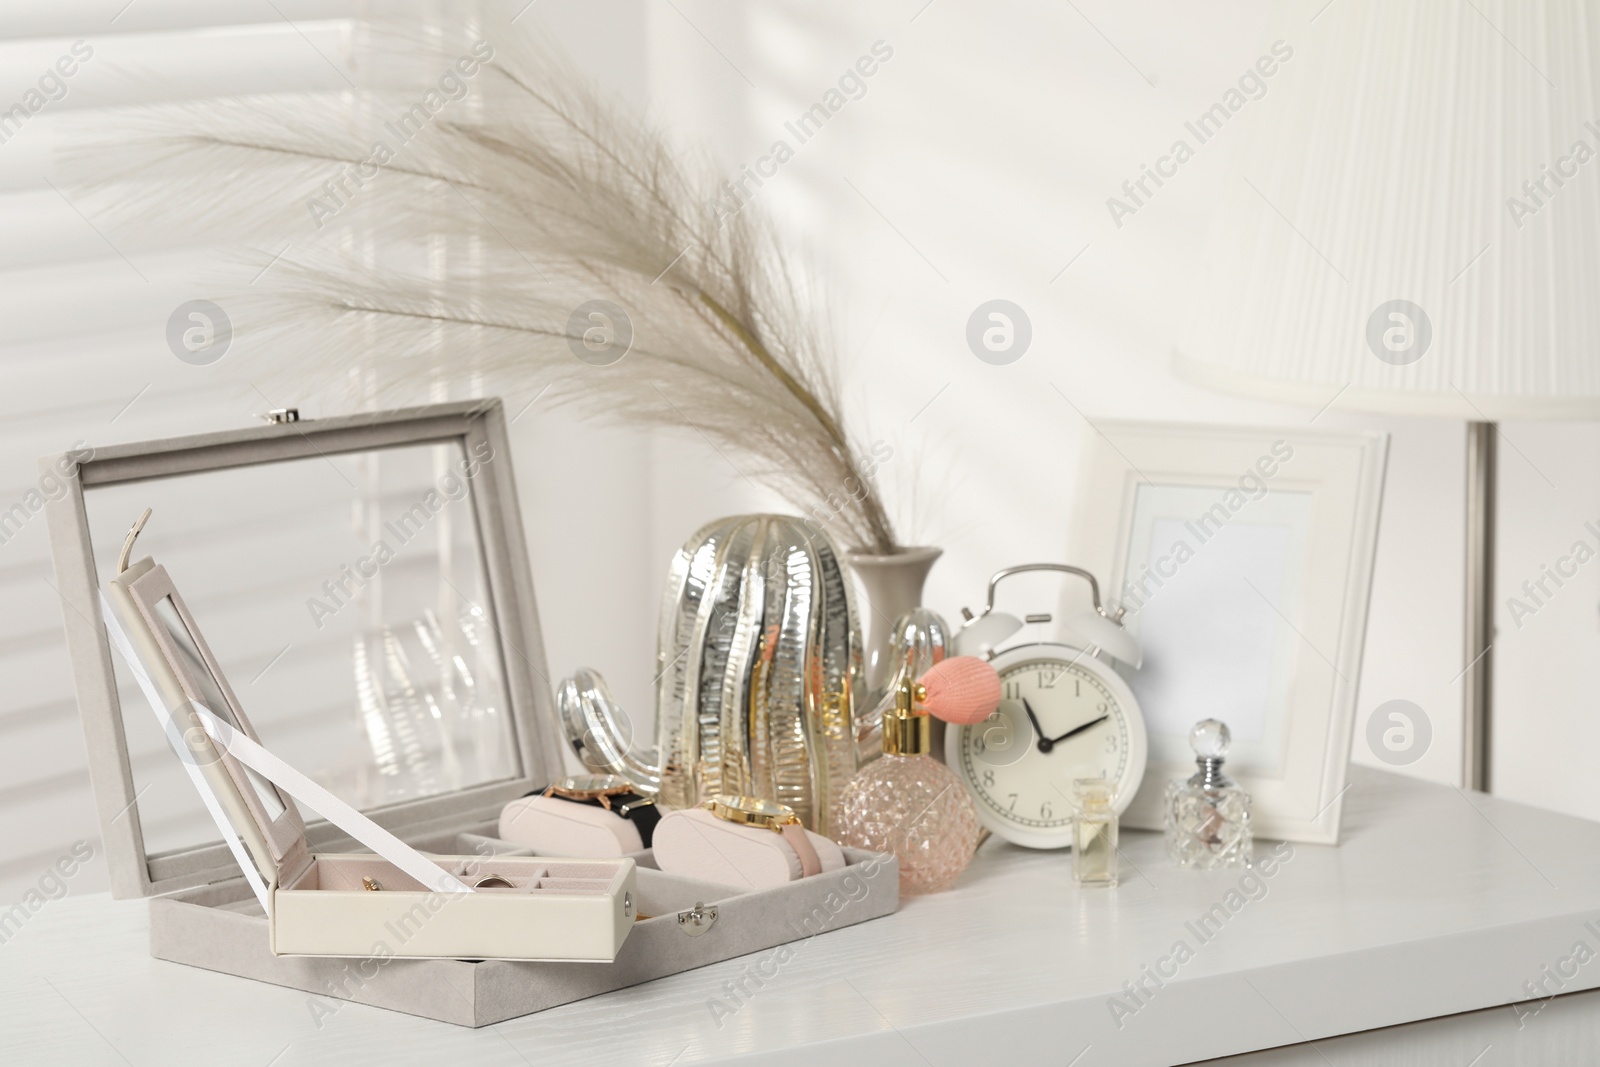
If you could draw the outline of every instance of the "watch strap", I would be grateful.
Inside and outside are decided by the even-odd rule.
[[[821,873],[822,868],[820,859],[803,826],[796,821],[784,825],[780,832],[786,841],[800,859],[803,877],[809,877]]]
[[[652,847],[654,830],[661,818],[661,812],[654,798],[632,793],[612,797],[612,812],[633,823],[638,830],[643,848],[648,849]]]

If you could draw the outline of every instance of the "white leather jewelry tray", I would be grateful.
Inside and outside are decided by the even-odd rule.
[[[497,860],[491,872],[513,883],[509,888],[445,895],[427,890],[381,859],[365,855],[315,856],[295,880],[274,890],[269,927],[273,954],[364,958],[384,955],[445,959],[474,958],[611,962],[634,926],[635,874],[633,861],[575,861],[523,858]],[[479,857],[441,856],[439,863],[487,872]],[[362,878],[372,878],[384,887],[380,892],[366,891]]]
[[[746,894],[663,875],[646,852],[635,855],[636,921],[612,964],[370,956],[362,960],[274,954],[270,921],[226,844],[222,844],[131,682],[119,674],[100,614],[98,590],[111,575],[127,524],[149,502],[159,510],[149,537],[178,511],[164,495],[187,480],[207,479],[196,515],[207,515],[236,476],[254,487],[268,474],[278,481],[246,498],[226,493],[228,510],[281,508],[283,518],[266,531],[276,539],[315,542],[338,531],[307,530],[307,508],[318,478],[347,492],[369,472],[346,464],[426,446],[482,459],[459,501],[436,513],[435,525],[457,507],[477,541],[456,556],[480,569],[482,585],[453,580],[482,613],[487,647],[502,678],[499,707],[508,735],[497,751],[508,765],[451,787],[356,806],[402,841],[435,856],[470,857],[489,873],[497,860],[530,855],[493,837],[503,805],[570,772],[553,707],[501,403],[485,400],[408,410],[259,426],[202,435],[81,450],[70,458],[67,492],[46,504],[62,610],[114,897],[150,897],[150,953],[160,959],[303,990],[327,1011],[347,1000],[468,1026],[485,1025],[859,923],[897,909],[899,872],[892,858],[847,850],[848,867],[767,891]],[[347,708],[316,705],[316,718],[263,711],[263,692],[294,680],[314,642],[270,631],[246,651],[222,647],[229,611],[263,588],[286,587],[304,598],[326,578],[341,579],[339,561],[361,568],[360,553],[308,565],[312,575],[222,571],[205,550],[237,555],[229,536],[245,521],[224,528],[195,526],[187,538],[193,559],[164,547],[163,560],[194,597],[212,588],[211,602],[196,604],[222,664],[245,692],[255,724],[274,751],[315,773],[305,723],[373,719],[353,694]],[[362,847],[336,827],[318,819],[305,824],[306,850],[321,858]],[[176,843],[167,828],[181,816],[207,833]],[[319,637],[355,618],[357,609],[340,607]],[[176,772],[173,784],[150,777],[158,766]],[[349,678],[349,633],[344,634],[342,675]],[[408,566],[403,556],[385,568],[386,576]],[[410,490],[395,511],[424,497]],[[353,503],[341,500],[337,516],[346,520]],[[453,501],[449,476],[435,484]]]

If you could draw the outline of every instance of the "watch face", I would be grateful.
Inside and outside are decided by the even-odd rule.
[[[632,784],[629,780],[617,775],[594,774],[569,777],[555,783],[551,788],[557,793],[575,796],[597,797],[601,795],[628,792],[632,790]]]
[[[951,728],[946,758],[969,787],[984,824],[1005,838],[1030,847],[1061,847],[1069,844],[1075,806],[1074,779],[1104,778],[1114,792],[1117,811],[1126,808],[1144,773],[1146,739],[1142,720],[1128,688],[1106,665],[1061,647],[1061,655],[1052,654],[1057,646],[1037,646],[1005,652],[994,661],[1002,683],[1002,702],[987,720],[971,726]]]
[[[711,798],[707,805],[714,815],[736,821],[768,824],[793,821],[796,817],[794,810],[784,804],[745,795],[720,794]]]

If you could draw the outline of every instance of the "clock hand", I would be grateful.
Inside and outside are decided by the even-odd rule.
[[[1109,713],[1071,730],[1058,737],[1050,739],[1051,745],[1057,744],[1087,730],[1105,721],[1110,718]]]
[[[1038,746],[1041,752],[1048,752],[1052,745],[1051,740],[1045,737],[1039,722],[1028,701],[1024,698],[1021,702],[1038,738]]]

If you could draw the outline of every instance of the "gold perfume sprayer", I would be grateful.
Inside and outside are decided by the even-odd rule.
[[[929,714],[915,707],[927,697],[925,686],[909,680],[899,686],[895,707],[884,715],[882,726],[882,746],[884,754],[905,756],[926,755],[931,751],[931,723]]]

